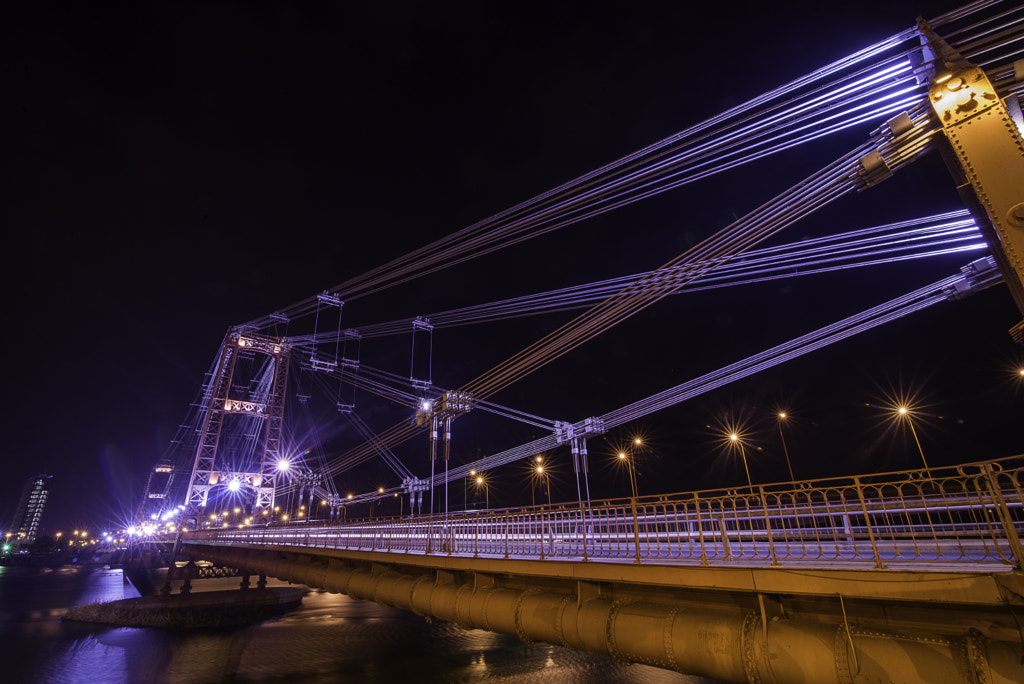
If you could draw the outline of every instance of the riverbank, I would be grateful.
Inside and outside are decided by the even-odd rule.
[[[149,627],[175,629],[227,628],[253,624],[282,614],[300,606],[306,589],[298,587],[271,587],[262,589],[232,590],[199,592],[188,595],[146,596],[118,600],[105,603],[92,603],[72,608],[61,618],[66,621],[98,623],[128,627]]]

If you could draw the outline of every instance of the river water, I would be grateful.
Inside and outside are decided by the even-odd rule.
[[[243,628],[181,632],[151,629],[119,628],[61,621],[60,616],[73,605],[138,596],[138,592],[119,570],[73,567],[50,570],[0,566],[0,681],[6,684],[151,683],[182,684],[228,682],[307,682],[315,684],[334,682],[405,684],[486,682],[496,684],[585,683],[714,684],[713,680],[683,675],[641,665],[623,666],[603,657],[543,644],[525,644],[515,637],[477,630],[467,631],[447,622],[429,622],[411,613],[320,591],[307,592],[301,607],[279,618]],[[197,582],[197,591],[237,587],[238,578]]]

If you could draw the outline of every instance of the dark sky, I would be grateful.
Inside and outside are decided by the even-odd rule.
[[[659,139],[909,26],[919,14],[935,17],[958,3],[896,1],[881,3],[711,3],[695,14],[682,3],[547,3],[244,3],[17,3],[4,9],[6,327],[0,521],[12,514],[24,478],[42,471],[54,475],[47,530],[104,521],[135,506],[147,476],[188,408],[227,328],[294,302]],[[640,485],[649,492],[738,483],[735,464],[723,464],[707,425],[728,414],[752,420],[755,478],[778,478],[771,408],[781,401],[792,407],[794,461],[805,477],[915,467],[904,434],[886,428],[874,407],[888,391],[914,391],[929,405],[920,430],[923,445],[938,465],[1019,452],[1020,390],[1009,381],[1020,356],[1005,331],[1020,318],[1003,287],[959,304],[942,306],[699,399],[636,426],[651,438]],[[659,305],[496,400],[555,419],[573,421],[609,410],[955,272],[961,260],[864,271]],[[862,140],[873,125],[727,181],[692,187],[397,293],[361,310],[365,323],[654,268],[684,250],[683,233],[711,232]],[[870,199],[856,198],[806,230],[845,229],[960,208],[941,161],[928,157]],[[546,318],[436,334],[435,381],[451,387],[468,380],[565,319]],[[472,429],[458,433],[460,462],[497,447]],[[403,373],[407,347],[381,345],[363,355]],[[595,454],[598,492],[622,494],[622,478],[603,463]],[[386,475],[372,469],[339,485],[364,491]],[[421,471],[426,447],[418,442],[399,454]],[[569,496],[571,469],[563,463],[556,492]],[[512,504],[521,474],[509,470],[504,487]]]

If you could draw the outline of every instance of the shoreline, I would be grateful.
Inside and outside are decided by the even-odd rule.
[[[271,587],[262,589],[238,589],[202,592],[197,592],[187,596],[173,595],[167,597],[143,596],[102,603],[94,603],[73,607],[62,616],[62,621],[85,622],[130,627],[177,629],[218,628],[244,626],[272,618],[299,607],[307,590],[303,587]]]

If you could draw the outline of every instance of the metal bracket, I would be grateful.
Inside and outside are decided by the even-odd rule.
[[[1003,276],[997,268],[995,260],[991,255],[972,262],[961,268],[963,276],[958,280],[943,290],[943,295],[950,301],[960,300],[1002,282]]]

